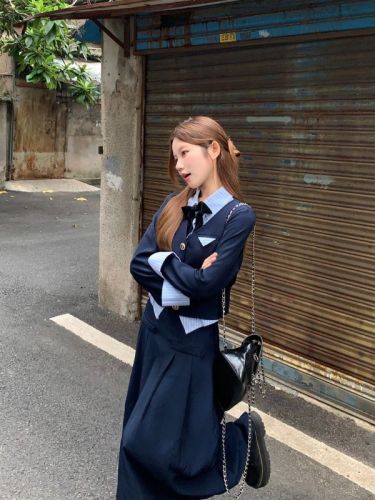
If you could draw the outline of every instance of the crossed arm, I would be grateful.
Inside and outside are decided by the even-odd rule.
[[[148,258],[159,251],[156,242],[156,223],[165,205],[174,194],[174,192],[166,197],[162,204],[154,215],[151,222],[140,241],[130,263],[130,271],[135,280],[152,295],[158,304],[163,306],[176,305],[190,305],[190,299],[185,295],[175,288],[163,277],[158,275],[149,264]]]
[[[131,273],[138,283],[153,295],[156,301],[162,305],[190,305],[190,298],[198,299],[216,295],[234,279],[240,269],[243,257],[244,245],[255,224],[256,219],[255,212],[249,206],[242,206],[235,210],[226,225],[223,235],[216,248],[217,258],[213,258],[210,265],[196,269],[180,260],[174,252],[160,252],[156,244],[156,235],[155,226],[157,219],[165,205],[173,195],[169,195],[154,216],[151,223],[142,238],[133,256],[130,266]]]

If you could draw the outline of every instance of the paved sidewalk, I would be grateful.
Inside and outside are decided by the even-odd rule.
[[[75,179],[38,179],[36,180],[23,180],[9,181],[5,182],[5,190],[9,191],[28,192],[40,192],[44,193],[61,192],[92,192],[99,191],[100,188],[80,181]]]

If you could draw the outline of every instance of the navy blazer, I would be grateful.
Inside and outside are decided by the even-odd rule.
[[[223,206],[216,214],[199,228],[195,229],[187,236],[187,220],[182,221],[173,238],[172,245],[172,252],[161,252],[156,243],[156,223],[161,212],[170,199],[178,193],[174,192],[168,195],[154,215],[131,260],[130,271],[135,280],[150,293],[158,304],[162,307],[162,291],[166,281],[188,298],[189,305],[173,307],[166,307],[170,314],[176,314],[188,317],[214,320],[222,317],[221,292],[224,287],[226,291],[225,313],[229,312],[230,292],[242,263],[245,243],[255,224],[256,216],[251,206],[242,205],[236,208],[226,224],[226,218],[230,211],[239,201],[234,198]],[[204,260],[215,251],[219,254],[216,260],[207,270],[200,268]],[[150,265],[150,257],[163,254],[160,267],[156,272]]]

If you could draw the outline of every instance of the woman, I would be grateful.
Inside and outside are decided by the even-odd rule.
[[[180,123],[173,131],[170,138],[169,172],[172,182],[177,186],[179,175],[187,185],[180,191],[169,194],[155,214],[135,252],[130,265],[131,274],[149,293],[149,299],[142,317],[137,343],[135,358],[126,399],[119,459],[117,500],[157,500],[202,499],[225,492],[222,469],[221,430],[220,423],[223,415],[213,397],[213,362],[219,351],[218,321],[222,314],[221,291],[226,288],[225,312],[229,311],[230,291],[242,262],[245,243],[255,223],[255,213],[248,204],[237,207],[226,224],[226,215],[241,199],[238,175],[238,151],[219,123],[208,117],[198,116]],[[238,483],[244,468],[247,448],[248,415],[245,411],[236,421],[226,423],[226,450],[228,483],[229,489]],[[269,456],[265,444],[263,423],[257,413],[251,412],[253,433],[249,467],[246,482],[254,488],[263,487],[269,481],[270,469]]]

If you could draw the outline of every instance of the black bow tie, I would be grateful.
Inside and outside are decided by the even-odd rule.
[[[206,214],[212,213],[209,207],[202,201],[198,202],[198,203],[191,206],[185,206],[181,207],[183,212],[183,219],[187,219],[189,224],[188,227],[188,231],[189,233],[192,226],[193,219],[196,219],[195,224],[195,229],[201,227],[203,223],[203,213],[208,213]]]

